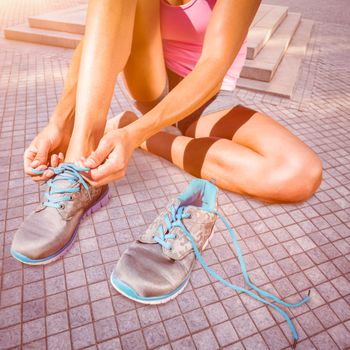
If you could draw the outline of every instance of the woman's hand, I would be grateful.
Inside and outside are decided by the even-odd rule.
[[[32,170],[33,167],[37,170],[44,170],[49,166],[56,167],[64,161],[64,154],[69,144],[70,134],[67,129],[64,130],[60,128],[54,123],[49,123],[34,139],[24,153],[24,170],[26,174],[31,176],[34,181],[46,181],[53,176],[52,170],[47,170],[44,174],[40,175],[35,174]]]
[[[101,186],[110,182],[124,177],[126,172],[129,160],[136,146],[131,141],[129,134],[123,129],[117,129],[107,132],[101,139],[96,150],[87,158],[81,160],[83,165],[91,169],[89,178],[89,182],[94,186]]]

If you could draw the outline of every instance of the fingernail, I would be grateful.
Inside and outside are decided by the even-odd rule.
[[[34,160],[31,164],[32,167],[35,167],[39,165],[40,163],[40,161],[36,160]]]
[[[95,163],[93,159],[89,158],[85,161],[85,165],[88,166],[93,166]]]
[[[48,170],[47,171],[46,170],[44,174],[46,177],[50,177],[54,174],[52,170]]]

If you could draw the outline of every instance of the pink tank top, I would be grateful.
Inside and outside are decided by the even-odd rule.
[[[166,66],[171,70],[183,77],[192,71],[201,54],[204,37],[209,20],[216,1],[217,0],[190,0],[186,4],[177,6],[169,4],[166,0],[160,0],[160,21],[164,55]],[[247,48],[247,38],[245,38],[242,46],[232,65],[227,72],[222,82],[221,89],[233,91],[235,89],[236,83],[246,58]]]

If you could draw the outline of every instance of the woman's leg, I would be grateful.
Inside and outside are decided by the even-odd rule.
[[[319,186],[322,175],[322,165],[320,160],[313,151],[285,128],[271,118],[242,106],[238,106],[233,108],[206,115],[194,122],[187,129],[184,136],[175,136],[163,132],[153,136],[143,144],[142,148],[166,159],[195,176],[210,179],[214,178],[218,186],[227,190],[252,196],[267,202],[293,202],[305,200],[311,196]]]
[[[82,48],[76,92],[74,126],[69,146],[66,155],[66,161],[74,161],[83,156],[89,155],[96,147],[104,131],[108,111],[113,93],[117,75],[124,67],[130,55],[136,7],[137,0],[90,0],[88,7],[85,36]]]

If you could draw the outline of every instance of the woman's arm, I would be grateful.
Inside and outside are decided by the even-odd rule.
[[[225,75],[238,53],[248,32],[249,27],[260,4],[260,0],[217,0],[205,34],[201,56],[193,70],[158,104],[141,118],[121,129],[114,130],[106,134],[100,141],[96,150],[90,154],[88,158],[82,160],[84,165],[92,169],[90,173],[90,182],[97,187],[124,176],[126,171],[129,160],[133,151],[147,139],[164,128],[186,117],[200,107],[218,91]]]
[[[239,51],[248,32],[249,27],[255,15],[260,4],[261,0],[218,0],[215,5],[205,35],[201,57],[192,71],[158,104],[141,118],[124,128],[134,147],[137,147],[151,136],[158,132],[165,127],[183,119],[203,105],[207,101],[216,94],[220,87],[224,77]]]

